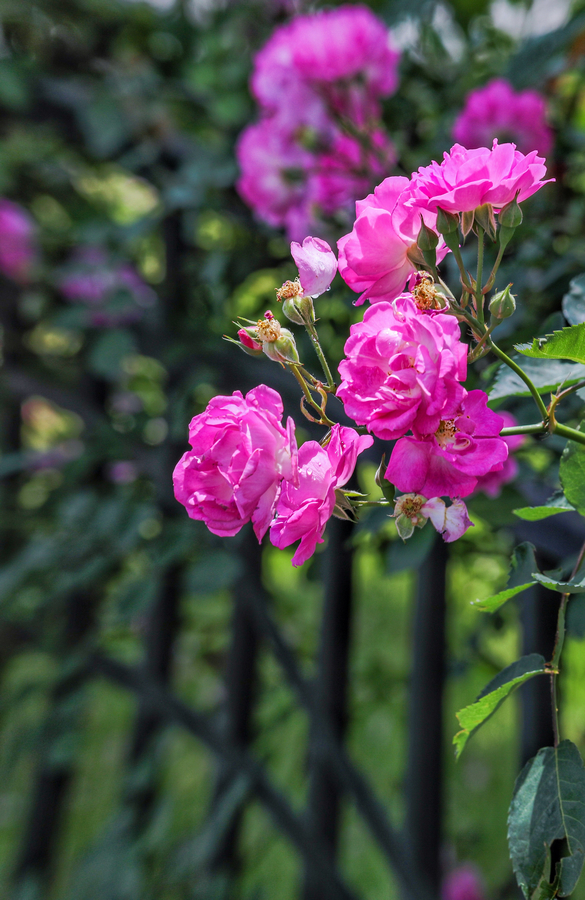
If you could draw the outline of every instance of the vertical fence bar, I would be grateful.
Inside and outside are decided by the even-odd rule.
[[[226,665],[226,700],[224,732],[226,743],[240,749],[248,748],[252,737],[251,721],[255,695],[258,643],[257,630],[248,600],[250,592],[263,592],[261,578],[262,550],[250,526],[245,531],[239,550],[242,569],[234,591],[234,608],[232,622],[231,642]],[[234,872],[238,869],[237,846],[242,807],[238,805],[227,828],[219,840],[211,861],[212,870]],[[219,771],[213,807],[218,808],[238,773],[224,765]]]
[[[541,653],[547,661],[552,657],[560,597],[541,585],[535,585],[524,593],[521,599],[521,618],[523,654]],[[520,692],[522,708],[521,741],[521,766],[535,756],[540,748],[554,745],[554,737],[552,721],[550,686],[548,678],[535,678],[523,685]],[[553,568],[553,564],[546,567]]]
[[[418,571],[413,629],[413,654],[409,704],[408,754],[406,785],[406,800],[407,806],[406,825],[413,865],[430,889],[438,896],[440,885],[440,855],[442,834],[443,730],[443,695],[445,668],[446,575],[448,551],[444,542],[437,535],[429,554]]]
[[[353,597],[353,549],[349,543],[353,529],[353,523],[333,518],[328,525],[328,543],[324,570],[324,604],[321,628],[317,678],[315,686],[315,700],[317,716],[328,721],[333,737],[342,742],[347,725],[347,692]],[[308,808],[309,823],[316,839],[321,843],[323,852],[333,861],[337,850],[341,793],[338,780],[334,777],[328,756],[320,751],[318,736],[313,728],[310,740],[310,782]],[[305,872],[304,900],[322,900],[322,884],[308,865]]]

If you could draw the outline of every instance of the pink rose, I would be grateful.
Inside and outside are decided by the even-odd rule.
[[[485,890],[479,870],[474,866],[468,863],[458,867],[448,874],[443,883],[442,888],[442,900],[485,900]]]
[[[440,164],[434,161],[428,167],[422,167],[413,175],[408,193],[402,199],[405,206],[415,212],[421,207],[434,212],[440,207],[447,212],[456,213],[473,210],[479,206],[489,202],[497,211],[514,199],[519,191],[518,202],[525,201],[549,181],[542,181],[546,174],[545,160],[537,155],[536,149],[525,156],[511,143],[499,144],[496,138],[491,149],[485,147],[469,150],[458,144],[454,145]]]
[[[310,180],[310,190],[315,203],[328,215],[333,215],[341,209],[353,213],[355,198],[361,196],[370,189],[373,182],[378,180],[385,172],[392,168],[396,161],[396,149],[386,134],[382,130],[377,130],[369,136],[374,149],[366,151],[362,143],[354,137],[340,133],[335,133],[331,136],[330,145],[327,150],[316,157],[314,173]]]
[[[490,146],[494,138],[514,141],[522,153],[528,153],[534,149],[544,156],[550,151],[553,141],[553,133],[546,123],[546,102],[544,97],[534,90],[514,91],[513,86],[504,78],[496,78],[467,95],[464,108],[455,122],[453,128],[453,138],[469,149]]]
[[[482,390],[473,390],[445,405],[441,412],[441,422],[428,418],[424,432],[418,430],[419,421],[412,426],[414,436],[402,437],[393,448],[385,477],[401,491],[418,493],[428,497],[464,497],[473,492],[480,476],[502,468],[508,454],[508,445],[498,436],[503,426],[503,419],[487,407],[487,395]]]
[[[414,493],[407,493],[397,498],[392,518],[396,519],[397,529],[401,538],[405,540],[413,535],[415,527],[423,527],[429,519],[445,542],[453,542],[463,535],[468,528],[473,525],[468,516],[466,506],[460,498],[456,498],[448,508],[443,500],[437,497],[427,500],[424,496]]]
[[[37,255],[35,239],[36,235],[36,227],[30,215],[20,206],[6,199],[0,198],[0,269],[6,276],[19,283],[24,284],[29,280]]]
[[[405,294],[391,303],[379,302],[367,309],[362,322],[351,326],[349,338],[345,346],[346,358],[338,365],[343,381],[336,394],[344,404],[346,413],[359,425],[366,425],[373,434],[385,440],[401,438],[417,420],[425,428],[428,421],[437,428],[441,417],[441,411],[448,401],[452,404],[462,400],[465,391],[460,384],[466,377],[467,346],[461,342],[459,326],[455,317],[440,313],[429,315],[419,313],[411,297]]]
[[[260,541],[269,526],[282,481],[297,483],[297,450],[292,419],[288,418],[286,431],[282,426],[283,404],[278,392],[262,384],[244,397],[238,390],[231,396],[218,396],[211,400],[206,410],[192,419],[189,429],[189,440],[193,450],[185,453],[175,468],[173,478],[176,499],[184,505],[190,517],[204,522],[212,533],[224,536],[233,536],[251,519],[257,536]]]
[[[422,213],[427,227],[434,228],[436,223],[436,213],[405,206],[405,200],[411,197],[411,182],[401,175],[387,178],[365,199],[356,203],[356,219],[352,232],[338,240],[340,274],[352,290],[362,293],[355,305],[360,305],[366,298],[373,302],[379,300],[392,300],[402,292],[408,279],[418,268],[409,258],[408,251],[416,249],[416,241],[421,226],[420,217]],[[441,238],[437,252],[437,260],[441,261],[448,251]]]
[[[325,449],[315,441],[308,441],[299,449],[299,483],[297,487],[285,481],[276,508],[276,517],[271,527],[270,540],[277,547],[282,549],[301,539],[292,561],[293,565],[298,566],[305,562],[314,553],[317,543],[323,543],[323,533],[327,522],[333,513],[336,503],[335,490],[346,484],[354,471],[358,455],[374,443],[370,436],[359,436],[353,429],[336,425],[332,427],[330,440]]]
[[[328,243],[320,239],[309,236],[303,240],[302,246],[296,242],[291,242],[291,252],[299,271],[299,277],[304,293],[314,298],[319,296],[329,289],[337,270],[337,260]]]
[[[504,485],[514,480],[518,471],[518,463],[511,453],[519,448],[526,440],[525,435],[513,435],[502,438],[508,446],[509,454],[502,468],[488,473],[479,477],[476,485],[475,492],[481,491],[491,498],[498,497]],[[503,428],[513,427],[518,424],[514,416],[505,410],[499,413],[504,422]]]

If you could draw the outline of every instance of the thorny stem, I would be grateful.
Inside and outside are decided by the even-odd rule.
[[[478,226],[478,250],[477,271],[475,297],[477,316],[479,322],[483,325],[484,319],[484,297],[482,289],[484,250],[484,230]]]
[[[305,318],[304,320],[305,327],[308,333],[326,378],[329,391],[335,394],[336,386],[327,361],[320,344],[316,330],[313,324]]]
[[[313,398],[306,382],[298,367],[291,364],[288,367],[292,372],[300,386],[307,401],[319,415],[319,423],[331,426],[334,424],[326,415],[322,408]]]
[[[560,661],[565,638],[565,629],[566,609],[570,595],[569,593],[564,593],[561,598],[557,622],[557,627],[552,659],[550,664],[551,668],[555,670],[550,676],[551,682],[551,694],[554,742],[554,746],[558,748],[559,742],[559,726],[557,692],[557,680],[559,673]],[[569,580],[572,580],[578,573],[585,556],[585,542],[581,549],[576,563]]]
[[[527,386],[542,416],[544,422],[548,422],[548,412],[543,400],[529,376],[524,371],[521,367],[497,346],[489,336],[488,338],[489,345],[495,354],[513,370],[522,380]]]

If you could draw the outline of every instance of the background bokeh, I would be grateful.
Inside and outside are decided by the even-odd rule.
[[[276,643],[250,612],[256,602],[266,609],[307,683],[321,686],[338,674],[339,725],[348,754],[371,788],[370,819],[379,802],[397,827],[424,805],[429,758],[443,811],[429,804],[430,879],[473,863],[487,898],[517,897],[506,846],[506,814],[518,768],[548,738],[549,712],[542,694],[524,689],[476,736],[457,765],[451,750],[456,710],[472,701],[487,681],[522,652],[539,651],[552,641],[551,599],[535,592],[488,618],[469,605],[504,585],[511,549],[518,540],[532,539],[546,568],[574,554],[584,535],[576,513],[522,527],[511,511],[555,489],[562,442],[528,440],[517,454],[521,474],[494,502],[479,494],[469,502],[474,527],[446,553],[434,544],[430,526],[403,546],[391,521],[374,511],[354,528],[331,525],[329,545],[298,571],[289,566],[292,552],[256,546],[247,531],[224,541],[189,519],[172,494],[172,468],[187,447],[187,424],[212,396],[266,382],[282,392],[288,412],[298,410],[295,382],[274,362],[249,358],[221,338],[238,315],[255,319],[274,302],[274,289],[296,274],[283,234],[258,221],[236,193],[235,140],[257,114],[247,86],[254,55],[278,24],[309,6],[272,0],[224,3],[179,1],[157,5],[118,0],[3,0],[0,9],[0,195],[28,211],[35,249],[25,272],[3,272],[0,283],[3,344],[0,476],[0,896],[23,900],[294,900],[315,867],[292,825],[319,823],[314,790],[322,749]],[[562,325],[561,299],[585,268],[585,9],[581,3],[390,0],[368,4],[389,25],[402,52],[399,88],[383,105],[384,123],[398,151],[396,174],[409,173],[452,146],[451,129],[469,91],[498,75],[544,93],[555,140],[548,162],[556,181],[525,204],[525,221],[503,263],[501,283],[513,282],[519,310],[501,344],[508,345]],[[348,793],[326,801],[338,831],[337,868],[357,899],[398,897],[395,865]],[[573,606],[561,685],[563,734],[585,751],[585,611],[580,601]],[[339,277],[318,303],[319,333],[332,361],[339,362],[349,324],[362,316]],[[293,819],[278,819],[275,796],[265,797],[235,758],[200,739],[209,725],[226,746],[252,753]],[[425,703],[408,702],[435,683],[440,726],[427,727]],[[360,486],[372,490],[380,453],[374,448],[359,467]],[[419,780],[406,761],[415,744],[423,747]],[[522,421],[533,421],[528,399],[507,407]],[[472,377],[484,388],[493,374],[489,357]],[[423,627],[439,610],[434,645]],[[336,608],[331,586],[337,584],[345,608]],[[331,622],[343,625],[330,647]],[[445,641],[442,635],[443,586],[446,594]],[[578,416],[582,400],[576,397],[568,415]]]

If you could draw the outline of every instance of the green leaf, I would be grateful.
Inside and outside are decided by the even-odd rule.
[[[562,455],[560,465],[560,480],[566,498],[581,514],[585,516],[585,446],[573,441],[569,441]],[[579,425],[579,430],[583,431],[583,422]]]
[[[571,593],[576,594],[585,593],[585,572],[565,582],[555,577],[555,573],[535,573],[535,579],[546,588],[562,593]]]
[[[459,757],[469,739],[493,714],[510,694],[519,686],[536,675],[545,674],[545,660],[540,654],[531,654],[518,660],[500,672],[486,687],[475,702],[459,711],[456,715],[462,728],[453,738],[456,749],[456,756]]]
[[[571,326],[585,322],[585,274],[582,274],[571,280],[569,290],[564,296],[562,302],[562,312]]]
[[[580,364],[558,360],[552,360],[533,359],[515,356],[513,360],[518,363],[530,378],[537,389],[544,392],[555,390],[560,383],[567,387],[585,378],[585,366]],[[501,365],[497,371],[494,382],[488,392],[491,400],[503,399],[510,396],[530,396],[530,392],[525,384],[514,371],[506,365]]]
[[[556,360],[563,359],[583,364],[585,363],[585,322],[577,325],[573,325],[556,332],[543,338],[534,338],[532,343],[521,344],[515,345],[515,349],[522,354],[529,357],[539,359],[552,359]]]
[[[526,507],[513,510],[514,514],[523,520],[532,521],[538,521],[563,512],[570,511],[575,511],[575,509],[568,501],[562,491],[556,491],[546,502],[544,505],[535,507]]]
[[[472,604],[482,611],[493,613],[512,597],[536,583],[533,573],[538,569],[535,558],[535,546],[528,542],[523,542],[513,552],[508,580],[506,589],[483,600],[477,600]]]
[[[577,884],[585,857],[585,770],[577,748],[572,742],[565,740],[556,748],[548,747],[541,749],[535,757],[527,763],[517,779],[508,817],[508,838],[512,862],[518,883],[527,898],[531,897],[543,878],[549,882],[548,863],[551,845],[556,841],[566,840],[566,853],[557,865],[551,881],[558,879],[558,895],[562,897],[570,895]]]

